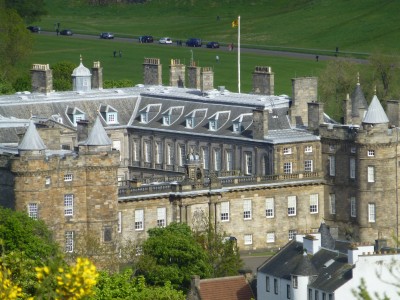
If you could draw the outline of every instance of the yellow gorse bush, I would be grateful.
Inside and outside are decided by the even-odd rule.
[[[10,278],[11,278],[11,271],[6,268],[2,265],[0,265],[0,299],[5,300],[13,300],[18,298],[18,297],[22,296],[22,289],[16,285],[14,285]]]
[[[86,258],[77,258],[76,264],[69,268],[58,268],[58,274],[56,277],[56,299],[78,300],[93,295],[95,286],[97,282],[98,274],[94,265],[91,261]],[[50,269],[46,266],[44,267],[37,267],[36,270],[37,274],[36,275],[39,282],[43,282],[44,278],[50,274]]]

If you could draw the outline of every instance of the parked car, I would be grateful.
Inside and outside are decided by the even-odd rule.
[[[201,47],[202,45],[202,40],[198,38],[189,38],[186,42],[186,46],[193,47]]]
[[[73,32],[72,31],[68,29],[65,29],[60,31],[60,35],[72,36],[73,34]]]
[[[142,43],[153,43],[153,37],[148,35],[144,35],[146,36],[140,36],[139,38],[139,42]]]
[[[214,41],[211,41],[207,43],[206,47],[209,48],[218,48],[220,47],[219,43]]]
[[[159,42],[161,44],[172,44],[172,40],[168,37],[164,37],[160,39]]]
[[[33,33],[39,33],[41,30],[42,29],[38,26],[28,26],[27,29],[31,31]]]
[[[114,39],[114,34],[109,32],[104,32],[100,34],[100,38],[103,39]]]

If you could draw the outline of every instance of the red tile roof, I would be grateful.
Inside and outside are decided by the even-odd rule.
[[[246,280],[244,276],[240,276],[226,277],[200,280],[200,287],[199,292],[201,300],[249,300],[254,298],[250,285]]]

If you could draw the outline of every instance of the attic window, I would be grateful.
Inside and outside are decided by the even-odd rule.
[[[139,122],[144,123],[148,123],[148,113],[144,111],[145,112],[141,112],[140,115],[140,117],[141,121]]]
[[[83,114],[77,114],[75,115],[74,116],[74,125],[77,126],[77,122],[78,122],[85,119],[85,115]]]
[[[67,107],[66,112],[67,115],[71,123],[75,126],[77,126],[77,122],[82,121],[80,120],[85,120],[85,113],[81,110],[75,107],[74,108],[70,107]]]
[[[107,123],[110,124],[117,123],[117,113],[115,112],[110,112],[108,113],[107,114]]]
[[[186,127],[189,128],[193,128],[193,126],[194,122],[193,117],[187,117],[186,120]]]
[[[209,122],[209,130],[214,131],[218,130],[217,129],[217,125],[218,123],[216,119],[210,119]]]
[[[233,122],[233,132],[239,133],[240,131],[241,133],[241,122],[237,121]]]
[[[170,115],[168,114],[164,115],[163,116],[163,125],[167,125],[166,126],[170,125]]]

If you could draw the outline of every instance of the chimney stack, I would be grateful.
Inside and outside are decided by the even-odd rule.
[[[214,88],[213,83],[214,85],[214,73],[211,67],[203,67],[201,71],[201,91],[205,92],[203,91],[213,90]]]
[[[92,73],[91,82],[92,89],[103,89],[103,69],[101,66],[99,61],[97,61],[93,63],[93,66],[91,72]]]
[[[253,138],[256,139],[264,139],[264,138],[268,133],[268,120],[269,115],[268,111],[264,111],[264,107],[259,107],[261,108],[254,109],[253,112]]]
[[[170,70],[170,80],[169,84],[170,86],[179,87],[185,87],[185,65],[180,63],[180,59],[171,59]]]
[[[162,85],[162,66],[160,63],[160,59],[156,58],[145,58],[143,65],[144,79],[144,84],[147,85]]]
[[[49,64],[34,64],[32,65],[31,74],[31,88],[32,92],[45,93],[45,94],[49,93],[53,91],[53,82],[52,71],[49,67]]]
[[[274,95],[274,74],[272,71],[271,67],[265,66],[256,66],[256,67],[253,73],[253,93],[255,94],[270,95]]]

